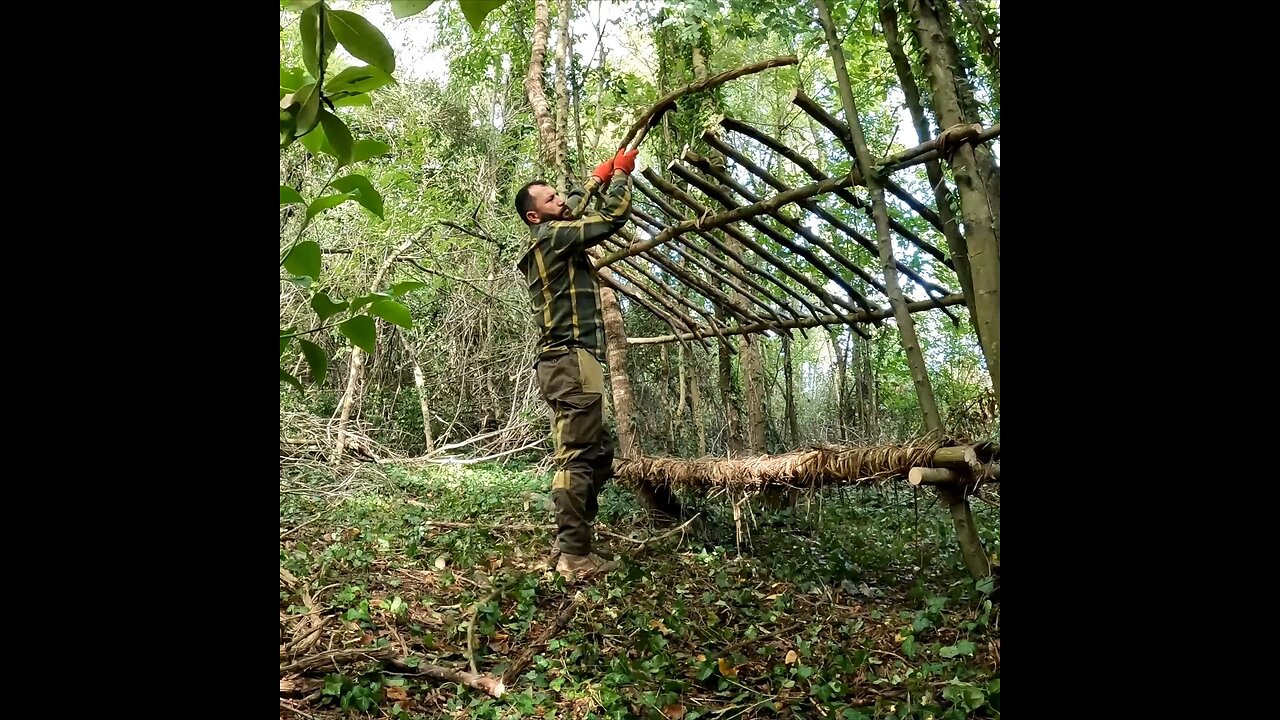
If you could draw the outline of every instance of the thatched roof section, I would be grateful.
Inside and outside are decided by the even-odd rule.
[[[719,488],[738,490],[762,490],[772,486],[804,489],[878,483],[906,476],[915,467],[954,468],[966,476],[978,474],[999,461],[999,447],[991,444],[958,445],[945,441],[920,441],[918,442],[865,447],[816,447],[781,455],[740,458],[706,458],[693,460],[659,457],[622,458],[615,460],[614,470],[620,481],[630,483],[641,482],[669,487],[673,490],[698,492]]]

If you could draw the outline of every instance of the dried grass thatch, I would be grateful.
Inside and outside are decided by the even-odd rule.
[[[825,446],[780,455],[743,458],[717,458],[689,459],[654,457],[618,459],[613,466],[620,481],[630,483],[645,482],[669,487],[676,490],[695,491],[719,488],[756,491],[774,487],[805,489],[836,486],[878,483],[906,475],[912,467],[934,467],[942,464],[953,465],[972,457],[986,463],[999,450],[990,445],[962,446],[947,440],[922,440],[918,442],[865,447]]]

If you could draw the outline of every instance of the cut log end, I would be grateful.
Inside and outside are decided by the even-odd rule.
[[[964,480],[958,473],[946,468],[912,467],[908,474],[908,482],[913,486],[959,484]]]

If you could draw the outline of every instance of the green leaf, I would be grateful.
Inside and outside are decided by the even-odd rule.
[[[280,336],[280,355],[282,356],[285,350],[286,350],[292,339],[292,337],[286,336]]]
[[[288,382],[298,389],[299,392],[304,392],[302,385],[296,378],[282,367],[280,369],[280,382]]]
[[[315,85],[309,83],[298,90],[294,97],[294,101],[298,103],[299,107],[296,112],[296,122],[297,126],[296,135],[300,137],[308,133],[315,128],[318,123],[320,110],[320,95]]]
[[[985,696],[981,689],[968,683],[954,683],[947,686],[943,692],[944,699],[960,705],[971,712],[981,707],[985,702]]]
[[[280,86],[282,91],[289,92],[294,92],[304,84],[305,80],[305,75],[302,69],[280,66]]]
[[[325,135],[323,125],[320,125],[310,133],[300,138],[303,145],[310,151],[313,156],[317,156],[323,153],[336,157],[336,152]]]
[[[390,610],[393,615],[398,616],[404,614],[407,609],[407,605],[399,596],[395,596],[390,603]]]
[[[283,205],[294,203],[305,203],[304,198],[292,187],[280,185],[280,204]]]
[[[461,8],[465,17],[469,22],[473,30],[478,31],[485,18],[489,13],[502,5],[506,0],[470,0],[466,2],[460,2]]]
[[[326,24],[322,5],[315,3],[305,9],[302,13],[300,20],[300,29],[301,45],[304,66],[313,78],[319,78],[321,74],[320,65],[322,61],[326,60],[333,48],[326,45],[323,60],[321,58],[321,48],[322,26]]]
[[[296,11],[304,10],[318,3],[321,0],[288,0],[282,4],[284,8],[289,10]]]
[[[375,157],[391,153],[391,147],[385,143],[376,140],[364,139],[357,142],[353,149],[352,158],[351,162],[355,163]]]
[[[388,84],[394,84],[395,80],[389,74],[377,67],[371,66],[359,66],[345,69],[327,82],[324,88],[326,95],[335,96],[341,93],[368,93]]]
[[[429,7],[436,0],[391,0],[391,4],[393,15],[397,19],[409,17],[420,13]]]
[[[407,308],[403,305],[393,300],[384,300],[374,304],[370,307],[370,313],[387,321],[395,324],[407,329],[412,328],[412,318]]]
[[[907,635],[902,642],[901,647],[908,658],[914,658],[917,650],[917,648],[914,635]]]
[[[305,241],[295,246],[285,258],[284,267],[290,272],[296,275],[302,275],[314,278],[319,277],[321,270],[321,253],[319,245],[313,241]]]
[[[351,312],[356,312],[366,305],[381,300],[390,299],[391,296],[381,292],[375,292],[352,299],[350,307]]]
[[[392,285],[390,289],[390,294],[394,297],[400,297],[411,291],[427,287],[427,284],[419,281],[404,281]]]
[[[339,117],[326,110],[320,110],[320,122],[324,131],[325,137],[340,167],[350,163],[353,149],[353,139],[349,130]]]
[[[361,93],[353,95],[344,95],[331,99],[335,107],[373,106],[369,95]]]
[[[313,217],[324,210],[332,208],[342,203],[355,198],[352,194],[346,193],[326,196],[314,200],[308,207],[305,222],[308,224]]]
[[[318,385],[324,382],[327,371],[328,357],[324,350],[314,343],[306,340],[300,339],[300,345],[304,356],[310,368],[314,384]]]
[[[324,292],[317,292],[311,299],[310,304],[318,319],[322,323],[348,307],[348,303],[345,301],[334,303]]]
[[[332,181],[331,186],[340,191],[352,194],[360,204],[381,219],[384,219],[384,209],[382,197],[365,176],[358,174],[350,174]]]
[[[958,641],[955,646],[959,654],[967,656],[973,654],[976,649],[976,645],[968,639],[963,639]]]
[[[372,354],[376,348],[376,332],[374,320],[366,315],[358,315],[347,320],[339,325],[339,332],[354,344],[366,352]]]
[[[313,282],[313,278],[309,276],[296,276],[287,278],[288,281],[298,287],[306,289],[310,287]]]
[[[330,26],[338,41],[346,48],[349,53],[357,58],[391,73],[395,72],[395,63],[394,52],[383,33],[362,16],[350,11],[330,11],[327,15]]]

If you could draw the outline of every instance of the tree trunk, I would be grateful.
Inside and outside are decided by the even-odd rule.
[[[604,311],[605,328],[608,344],[607,352],[618,441],[618,455],[624,457],[637,457],[643,454],[634,423],[634,412],[630,379],[626,364],[626,337],[618,301],[614,291],[608,288],[601,288],[601,298]]]
[[[748,334],[740,336],[740,353],[747,399],[748,421],[748,450],[751,455],[766,454],[765,391],[764,370],[755,336]]]
[[[840,338],[842,334],[842,328],[832,328],[827,331],[832,346],[833,356],[833,362],[836,372],[835,400],[837,424],[837,437],[842,441],[847,439],[845,427],[846,410],[845,406],[847,394],[845,388],[847,383],[846,370],[846,359]]]
[[[415,387],[418,394],[420,409],[423,425],[425,444],[425,453],[429,454],[435,451],[434,439],[431,428],[431,416],[429,406],[428,393],[425,386],[424,374],[417,358],[417,352],[410,344],[407,334],[400,328],[399,332],[413,369]]]
[[[556,126],[555,165],[559,172],[558,187],[563,193],[571,186],[572,180],[568,161],[569,109],[567,80],[569,57],[569,28],[573,10],[573,0],[564,0],[559,15],[559,30],[556,51],[556,70],[555,81],[556,103]]]
[[[793,448],[797,445],[799,437],[798,421],[794,399],[793,362],[791,340],[788,335],[782,335],[782,347],[784,359],[785,395],[785,410],[788,433],[788,447]]]
[[[681,343],[677,347],[677,380],[678,386],[676,404],[672,416],[672,447],[679,454],[679,431],[684,423],[684,410],[686,398],[686,378],[684,354],[685,347]]]
[[[901,343],[906,354],[918,395],[926,427],[931,433],[939,436],[945,433],[925,368],[923,355],[916,336],[915,328],[898,283],[897,271],[892,253],[892,240],[882,184],[876,173],[870,171],[873,163],[864,135],[849,81],[841,42],[838,38],[825,0],[815,0],[831,54],[842,101],[856,151],[858,165],[866,171],[865,180],[871,196],[885,281],[899,330]],[[989,563],[973,524],[968,504],[959,493],[943,491],[942,497],[949,505],[958,540],[966,559],[966,564],[972,576],[979,579],[990,573]]]
[[[616,456],[622,460],[642,457],[643,453],[640,441],[634,422],[634,408],[629,374],[626,368],[626,335],[620,308],[614,291],[609,288],[600,288],[608,347],[607,352],[616,426],[617,446]],[[667,487],[656,485],[647,479],[640,479],[635,484],[637,494],[652,512],[656,521],[665,524],[678,519],[683,511],[678,499]]]
[[[719,386],[721,397],[725,407],[726,427],[726,448],[728,457],[735,457],[743,454],[743,445],[740,424],[740,409],[736,389],[733,382],[732,360],[728,344],[722,340],[717,346],[717,350],[719,370]],[[721,312],[717,307],[717,315]]]
[[[973,282],[969,262],[967,245],[951,206],[951,192],[946,183],[940,163],[935,160],[925,163],[927,175],[935,197],[937,213],[942,223],[944,236],[948,243],[955,270],[975,329],[979,327],[974,301]],[[897,26],[897,15],[893,0],[881,0],[880,18],[889,52],[897,72],[905,98],[918,138],[918,144],[929,142],[932,138],[910,62],[903,48]]]
[[[956,181],[964,223],[973,288],[979,339],[998,403],[1000,398],[1000,343],[999,174],[990,151],[986,147],[961,144],[950,158],[951,167]],[[972,97],[949,35],[944,3],[938,0],[932,6],[925,0],[905,0],[913,18],[916,36],[924,53],[924,65],[931,83],[934,108],[940,127],[944,129],[977,120],[970,108]]]
[[[685,362],[690,363],[692,371],[688,373],[690,380],[689,388],[690,394],[690,404],[697,435],[697,457],[705,457],[707,453],[707,444],[705,420],[701,394],[701,376],[692,365],[694,361],[692,349],[684,354]]]
[[[347,428],[353,408],[358,403],[360,386],[364,362],[363,351],[353,344],[347,385],[343,396],[335,446],[332,458],[335,462],[340,458],[346,447]],[[377,292],[385,275],[399,256],[411,247],[413,241],[410,239],[405,241],[388,255],[379,268],[370,286],[370,292]]]
[[[534,0],[535,14],[534,30],[530,61],[525,81],[525,89],[536,120],[539,134],[539,147],[543,162],[548,166],[556,167],[556,140],[555,125],[547,102],[543,84],[543,71],[550,28],[549,9],[548,0]]]
[[[899,283],[882,182],[875,172],[865,172],[864,179],[872,199],[872,208],[876,223],[877,237],[885,283],[917,393],[926,428],[931,431],[942,433],[942,424],[927,374],[915,327]],[[816,0],[827,36],[828,46],[834,62],[838,84],[859,167],[868,171],[874,165],[868,149],[854,102],[840,43],[836,35],[825,0]]]

